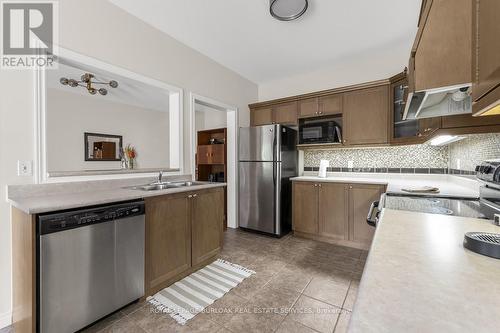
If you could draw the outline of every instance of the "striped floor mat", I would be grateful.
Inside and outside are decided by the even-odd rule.
[[[189,320],[208,306],[214,302],[255,272],[238,265],[219,259],[211,264],[199,270],[148,298],[147,300],[156,307],[156,309],[162,312],[167,313],[180,324],[184,325]]]

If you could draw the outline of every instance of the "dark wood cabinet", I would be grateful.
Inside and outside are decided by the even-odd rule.
[[[192,232],[192,266],[197,265],[218,254],[221,248],[222,244],[223,221],[224,217],[223,207],[220,203],[224,200],[223,191],[213,190],[208,190],[192,194],[191,200],[192,214],[192,224],[191,228]]]
[[[297,125],[297,104],[296,100],[291,102],[281,103],[267,107],[259,108],[250,108],[251,122],[250,120],[251,126],[256,126],[274,124],[279,124],[292,126]]]
[[[167,195],[149,198],[145,198],[146,212],[146,289],[151,294],[167,286],[170,280],[182,273],[188,270],[191,266],[191,211],[189,193],[181,193],[179,194]]]
[[[214,144],[212,145],[199,145],[197,148],[197,165],[204,164],[218,164],[225,165],[225,144]]]
[[[388,101],[389,95],[389,85],[384,85],[378,87],[353,91],[344,94],[344,111],[343,115],[344,129],[344,143],[348,145],[377,144],[388,144],[388,123],[389,105]]]
[[[287,103],[279,104],[273,107],[273,115],[274,123],[278,124],[287,125],[297,125],[297,102]]]
[[[332,183],[318,183],[319,191],[319,231],[319,235],[329,237],[333,239],[343,240],[347,239],[348,223],[348,184]]]
[[[145,199],[146,211],[146,263],[145,282],[146,296],[151,295],[180,279],[216,257],[222,246],[222,240],[224,209],[224,189],[221,187],[212,189],[164,195]]]
[[[314,98],[303,99],[298,101],[298,114],[299,118],[301,118],[314,117],[319,115],[319,112],[318,97],[314,97]]]
[[[330,95],[322,96],[318,98],[318,112],[320,116],[324,115],[341,114],[343,111],[343,94],[336,94],[334,95]]]
[[[358,184],[349,184],[349,240],[354,241],[352,242],[363,244],[369,247],[373,238],[375,228],[367,224],[366,220],[367,218],[367,214],[371,205],[374,201],[378,201],[381,195],[385,190],[385,185]]]
[[[293,230],[298,232],[312,234],[318,233],[318,184],[309,182],[294,182],[293,187]]]
[[[414,71],[413,75],[415,84],[414,90],[419,91],[434,88],[471,83],[471,72],[472,54],[471,50],[472,34],[472,0],[429,0],[424,2],[416,39],[412,51],[414,58]]]
[[[369,184],[354,184],[327,182],[294,181],[293,186],[293,232],[298,236],[364,249],[368,249],[371,243],[375,229],[366,223],[366,219],[371,203],[379,200],[380,195],[385,191],[385,185]]]
[[[252,126],[256,126],[272,124],[273,122],[273,111],[272,107],[265,107],[261,108],[251,109],[250,116],[251,127]]]
[[[500,15],[500,1],[492,0],[472,0],[472,28],[472,83],[473,113],[480,114],[487,112],[487,114],[500,114],[500,105],[495,109],[491,110],[494,106],[500,104]]]

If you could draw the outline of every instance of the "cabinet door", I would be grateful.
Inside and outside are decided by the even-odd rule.
[[[149,198],[145,198],[146,212],[146,290],[152,293],[157,291],[167,286],[169,281],[173,278],[191,267],[191,222],[190,205],[187,193],[182,193]]]
[[[299,117],[299,118],[303,118],[307,117],[316,116],[320,113],[319,112],[318,98],[309,98],[311,99],[307,99],[298,101]]]
[[[417,42],[415,57],[415,91],[467,83],[471,82],[471,67],[472,57],[471,53],[472,31],[472,0],[434,0],[425,5],[430,8],[421,28],[421,34],[417,33],[420,38]]]
[[[389,105],[388,101],[389,91],[389,86],[381,86],[375,88],[365,89],[349,92],[344,94],[344,131],[345,143],[350,145],[363,144],[383,144],[388,142],[388,123]]]
[[[385,187],[381,185],[351,184],[349,187],[349,239],[355,242],[368,246],[370,245],[374,234],[375,228],[367,224],[366,220],[368,212],[372,202],[379,200],[380,196],[384,191]]]
[[[318,103],[319,105],[319,115],[337,114],[341,114],[342,112],[342,96],[341,94],[337,94],[335,95],[331,95],[319,97]]]
[[[273,112],[272,107],[267,107],[265,108],[260,108],[251,110],[251,126],[255,126],[271,124],[273,123]]]
[[[473,69],[472,73],[473,75],[472,98],[476,101],[500,84],[500,15],[500,1],[496,0],[473,0],[473,50],[472,55],[473,59],[472,63]]]
[[[297,102],[292,102],[290,103],[280,104],[274,107],[274,122],[278,124],[293,125],[297,125]]]
[[[213,164],[225,164],[225,145],[223,144],[213,144],[215,145],[211,145],[210,153],[210,163]]]
[[[431,136],[434,132],[441,128],[442,122],[442,117],[434,117],[432,118],[423,118],[418,120],[418,137],[424,138],[425,137]]]
[[[192,265],[194,266],[218,254],[221,248],[224,213],[223,210],[224,198],[223,194],[224,192],[222,188],[194,193],[191,199],[192,205]]]
[[[299,232],[314,234],[318,234],[318,184],[310,182],[293,182],[293,230]]]
[[[319,183],[319,234],[325,236],[336,239],[343,240],[347,238],[348,222],[348,184],[330,183]]]
[[[201,145],[197,147],[197,163],[200,164],[210,164],[210,160],[211,160],[210,156],[211,152],[211,147],[208,145]]]
[[[475,117],[469,114],[465,115],[459,115],[443,117],[442,120],[442,128],[450,128],[471,127],[481,126],[496,125],[500,125],[500,116],[498,115],[493,116]]]

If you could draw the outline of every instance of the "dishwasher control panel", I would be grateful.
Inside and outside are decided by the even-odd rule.
[[[80,227],[87,225],[101,223],[113,220],[144,214],[145,210],[144,201],[131,202],[107,205],[102,207],[87,208],[68,211],[55,213],[41,214],[38,216],[39,230],[40,234],[47,234]]]

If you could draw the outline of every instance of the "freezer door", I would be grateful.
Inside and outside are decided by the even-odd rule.
[[[245,228],[273,234],[277,234],[281,231],[276,222],[280,220],[279,212],[280,202],[279,196],[275,195],[279,192],[279,170],[281,163],[269,162],[239,162],[239,226]]]
[[[280,132],[280,125],[266,125],[263,126],[240,128],[239,151],[239,161],[280,161],[279,155],[279,148],[281,144],[281,136],[276,134]]]

